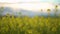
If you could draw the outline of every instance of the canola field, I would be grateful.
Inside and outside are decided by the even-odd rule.
[[[44,17],[37,17],[39,16],[33,17],[26,17],[28,16],[24,17],[13,17],[15,16],[9,17],[10,16],[6,17],[1,17],[0,20],[0,34],[60,34],[60,18],[55,18],[57,17],[53,18],[55,17],[46,17],[48,18]]]

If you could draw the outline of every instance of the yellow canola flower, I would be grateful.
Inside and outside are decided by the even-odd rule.
[[[57,28],[56,30],[56,27],[53,27],[52,30],[54,32],[56,32]]]
[[[26,31],[30,34],[32,33],[32,30],[28,30]]]

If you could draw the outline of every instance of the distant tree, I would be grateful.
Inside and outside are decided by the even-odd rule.
[[[41,11],[41,16],[39,17],[43,16],[42,11],[43,13],[43,9],[39,10]]]
[[[21,12],[18,12],[19,18],[21,16]]]
[[[48,9],[47,8],[48,16],[50,16],[50,11],[52,10]]]
[[[55,8],[55,15],[56,17],[56,13],[58,10],[58,5],[56,5]]]
[[[4,10],[4,7],[0,7],[0,16],[1,16]]]
[[[41,9],[41,13],[43,10],[44,9]]]
[[[10,14],[8,13],[5,15],[8,17],[10,17]]]

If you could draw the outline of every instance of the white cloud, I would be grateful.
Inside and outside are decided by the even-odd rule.
[[[55,7],[51,4],[47,3],[23,3],[21,4],[4,4],[3,6],[7,7],[11,7],[15,9],[18,8],[24,9],[27,10],[36,10],[45,9],[49,9],[47,8],[52,9]]]
[[[0,0],[0,2],[6,2],[11,3],[22,2],[39,2],[41,0]]]
[[[19,2],[16,0],[0,0],[0,2],[5,2],[12,3]]]
[[[13,4],[0,4],[0,6],[5,6],[15,8],[13,9],[19,8],[27,10],[34,10],[47,9],[53,9],[54,7],[55,6],[49,3],[40,3],[42,2],[38,3],[25,3],[19,4],[17,3],[19,2],[38,2],[43,0],[0,0],[0,2],[5,2],[12,3],[16,3],[18,4]]]

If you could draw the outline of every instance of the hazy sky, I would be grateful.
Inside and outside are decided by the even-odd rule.
[[[60,3],[60,0],[0,0],[0,2],[5,3],[3,2],[10,3],[20,3],[20,4],[0,4],[0,5],[7,6],[15,8],[19,8],[29,10],[35,10],[46,9],[50,9],[54,8],[53,2],[54,3]],[[23,3],[21,4],[20,2],[21,2]]]
[[[7,2],[11,3],[22,2],[44,2],[55,3],[60,3],[60,0],[0,0],[0,2]]]

